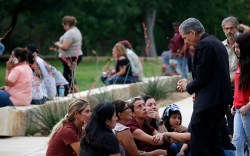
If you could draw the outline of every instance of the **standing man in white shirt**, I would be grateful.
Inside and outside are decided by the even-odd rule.
[[[236,38],[239,33],[238,34],[239,23],[237,18],[232,16],[230,16],[224,19],[223,20],[221,25],[225,34],[225,35],[227,38],[222,42],[225,46],[227,50],[229,58],[229,68],[231,84],[232,92],[234,92],[234,75],[236,71],[238,63],[238,59],[235,53],[233,45],[234,45]],[[226,114],[228,125],[229,134],[232,139],[233,131],[233,120],[234,118],[232,114],[231,113],[230,109],[232,106],[231,104]]]

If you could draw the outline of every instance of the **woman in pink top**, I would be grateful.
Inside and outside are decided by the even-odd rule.
[[[235,152],[236,156],[243,156],[244,154],[244,144],[246,143],[248,147],[249,150],[250,148],[250,95],[250,34],[241,34],[236,38],[236,42],[234,46],[236,54],[239,59],[239,64],[237,69],[235,73],[235,77],[234,82],[235,83],[234,100],[232,111],[232,114],[235,114],[234,119],[234,132],[232,142],[236,148]]]
[[[12,52],[12,53],[9,59],[6,64],[5,85],[5,86],[0,88],[0,107],[9,106],[20,106],[29,105],[31,101],[32,97],[32,71],[28,64],[26,63],[27,57],[27,50],[23,48],[15,48]]]

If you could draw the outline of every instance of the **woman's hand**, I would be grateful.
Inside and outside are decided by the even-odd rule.
[[[15,65],[12,60],[10,60],[6,62],[6,69],[9,71],[15,67]]]
[[[49,47],[50,52],[51,51],[58,52],[58,49],[54,47]]]
[[[58,47],[59,48],[61,48],[61,44],[58,40],[58,42],[54,42],[54,45]]]
[[[231,114],[234,115],[235,115],[236,112],[234,106],[232,106],[231,110]]]
[[[182,125],[177,125],[179,126],[174,127],[175,132],[179,132],[180,133],[188,131],[187,130],[187,128],[186,127]]]
[[[245,116],[246,116],[249,110],[249,105],[248,104],[243,106],[239,109],[239,110],[242,115]]]
[[[152,155],[159,156],[167,156],[167,151],[162,149],[158,149],[153,151],[152,150]]]
[[[181,151],[179,152],[179,156],[185,156],[185,152]]]
[[[157,133],[159,134],[155,134],[153,137],[153,140],[152,140],[154,144],[160,144],[158,145],[163,144],[163,133]]]

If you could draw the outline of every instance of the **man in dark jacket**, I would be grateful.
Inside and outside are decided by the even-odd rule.
[[[185,79],[180,80],[177,84],[178,91],[186,91],[190,94],[194,94],[194,102],[193,111],[190,124],[191,128],[191,148],[192,156],[223,156],[223,149],[221,137],[221,129],[224,123],[223,123],[227,106],[233,101],[230,86],[228,55],[224,45],[216,38],[206,33],[204,28],[200,21],[194,18],[189,18],[182,23],[179,28],[180,33],[186,44],[195,46],[195,53],[193,61],[193,73],[192,71],[193,81],[189,82]]]

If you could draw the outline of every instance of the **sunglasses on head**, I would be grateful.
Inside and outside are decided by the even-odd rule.
[[[135,101],[140,100],[144,100],[142,98],[138,96],[139,97],[134,97],[129,99],[126,101],[125,101],[128,105],[133,104]]]

